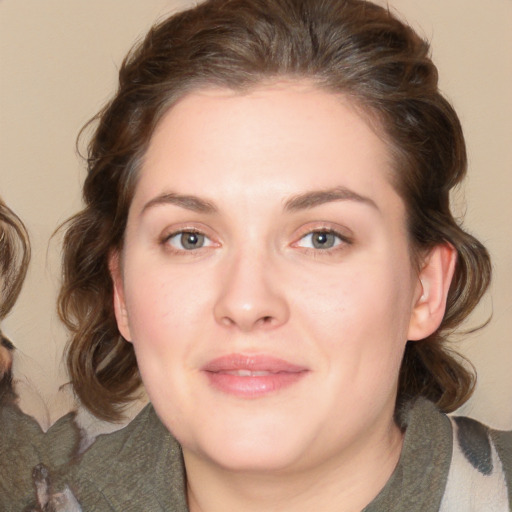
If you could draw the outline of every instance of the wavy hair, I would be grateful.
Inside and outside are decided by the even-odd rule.
[[[67,349],[68,368],[74,389],[85,406],[102,419],[116,419],[141,385],[132,345],[124,341],[117,328],[112,301],[112,283],[108,266],[109,254],[122,247],[127,217],[144,154],[158,121],[185,94],[203,87],[217,86],[243,91],[275,79],[306,79],[327,91],[348,96],[384,133],[395,164],[394,185],[405,202],[413,256],[444,242],[456,248],[458,259],[444,318],[437,331],[424,340],[408,342],[399,377],[398,402],[422,395],[434,401],[444,412],[453,410],[469,398],[474,384],[474,373],[447,347],[447,337],[469,315],[488,287],[492,268],[485,248],[461,227],[450,212],[449,191],[463,180],[467,166],[465,145],[459,119],[448,101],[439,92],[437,70],[429,56],[429,44],[388,10],[363,0],[209,0],[193,8],[174,15],[152,28],[143,41],[133,48],[120,67],[118,91],[94,120],[96,128],[88,149],[88,172],[83,189],[84,209],[68,222],[63,251],[63,281],[59,299],[59,313],[72,334]]]
[[[0,321],[4,319],[13,307],[21,291],[28,267],[30,258],[30,246],[28,234],[24,225],[17,215],[0,199]],[[12,385],[12,364],[14,347],[10,340],[4,336],[0,329],[0,406],[12,402],[16,397]]]
[[[0,199],[0,320],[4,319],[11,310],[15,303],[20,293],[27,272],[30,259],[30,246],[28,234],[23,223],[15,213]]]

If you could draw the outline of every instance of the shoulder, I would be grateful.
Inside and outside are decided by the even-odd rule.
[[[34,418],[24,413],[14,403],[0,407],[0,511],[17,511],[22,509],[35,501],[34,494],[33,471],[37,466],[42,464],[57,471],[68,464],[76,450],[79,440],[79,432],[73,420],[73,415],[69,414],[62,418],[45,433]]]
[[[495,431],[470,418],[450,417],[438,410],[434,404],[424,399],[419,399],[401,407],[397,415],[397,423],[405,430],[404,443],[399,463],[389,481],[374,501],[366,508],[364,512],[381,512],[388,509],[397,512],[409,512],[416,509],[425,512],[507,512],[511,510],[510,501],[512,454],[512,433]]]
[[[491,430],[490,433],[491,438],[498,453],[503,466],[509,491],[509,498],[511,502],[511,509],[512,507],[512,431],[501,431]]]
[[[423,512],[438,512],[445,487],[446,478],[450,468],[452,445],[452,431],[450,420],[436,408],[434,404],[424,399],[420,399],[405,404],[397,410],[396,421],[404,431],[404,441],[399,462],[387,484],[372,503],[365,508],[363,512],[381,512],[391,510],[395,512],[407,512],[419,510]]]
[[[493,430],[474,419],[466,417],[454,416],[450,418],[452,426],[453,446],[450,468],[442,503],[441,511],[463,510],[472,511],[485,510],[491,512],[502,512],[511,510],[512,496],[512,432],[501,432]]]
[[[139,510],[158,511],[162,510],[177,511],[186,511],[184,469],[180,446],[159,420],[152,406],[148,404],[125,428],[112,433],[99,436],[71,467],[61,484],[69,486],[84,510],[107,510],[118,511]]]

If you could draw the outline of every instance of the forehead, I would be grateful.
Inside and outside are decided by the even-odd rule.
[[[300,193],[309,188],[321,189],[342,185],[362,194],[378,196],[390,186],[391,162],[389,149],[378,129],[371,125],[355,104],[342,95],[327,92],[307,83],[295,82],[280,82],[239,93],[226,89],[205,89],[188,94],[164,115],[153,135],[143,162],[135,199],[162,193],[166,187],[180,193],[201,192],[207,195],[237,193],[263,200],[273,191],[283,195]]]

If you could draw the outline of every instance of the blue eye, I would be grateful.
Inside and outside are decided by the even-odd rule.
[[[201,248],[210,246],[211,242],[204,234],[194,231],[181,231],[176,233],[175,233],[168,237],[165,242],[170,245],[174,248],[179,250],[190,251]]]
[[[320,230],[309,233],[300,239],[296,245],[300,247],[322,250],[330,249],[337,246],[346,241],[342,236],[333,231]]]

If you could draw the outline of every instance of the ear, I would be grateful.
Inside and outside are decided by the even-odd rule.
[[[109,256],[109,269],[113,283],[113,301],[115,314],[118,328],[123,338],[130,342],[132,341],[129,325],[128,316],[125,299],[123,278],[122,273],[119,251],[112,251]]]
[[[418,340],[426,338],[436,330],[442,322],[446,308],[447,298],[457,259],[457,252],[449,242],[435,246],[427,255],[418,276],[418,286],[415,294],[408,334],[408,340]]]

